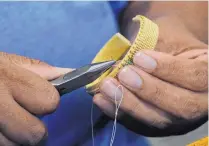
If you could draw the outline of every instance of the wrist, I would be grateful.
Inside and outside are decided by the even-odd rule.
[[[172,55],[176,55],[191,49],[204,49],[207,45],[198,39],[197,35],[196,35],[192,32],[191,31],[181,18],[176,15],[164,15],[162,16],[153,18],[152,21],[153,21],[158,25],[159,29],[158,43],[157,44],[155,50],[172,54]]]
[[[207,8],[207,4],[204,2],[131,2],[128,6],[124,11],[120,21],[121,26],[121,33],[131,40],[135,34],[135,30],[136,31],[138,32],[139,26],[136,24],[132,22],[132,18],[139,14],[139,15],[143,15],[152,20],[161,24],[161,26],[166,25],[171,25],[175,28],[177,27],[185,30],[190,33],[199,40],[205,42],[203,43],[207,43],[208,37],[208,25],[207,21],[208,19]]]
[[[156,51],[165,52],[174,55],[176,55],[186,51],[194,48],[198,49],[202,49],[206,47],[206,44],[205,44],[197,39],[194,34],[190,32],[180,18],[175,15],[162,15],[160,16],[146,16],[149,18],[158,25],[159,30],[158,41],[156,47],[155,45],[155,49]],[[141,26],[137,23],[132,22],[127,25],[127,28],[125,32],[125,36],[132,42],[134,41],[139,31],[140,27]]]

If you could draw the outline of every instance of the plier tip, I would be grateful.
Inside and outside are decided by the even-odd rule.
[[[60,95],[71,92],[72,91],[77,89],[90,83],[97,79],[97,78],[101,76],[101,74],[112,67],[116,62],[117,61],[111,60],[109,61],[102,62],[90,64],[77,69],[62,76],[56,79],[51,81],[52,85],[56,86],[55,87],[58,91]]]

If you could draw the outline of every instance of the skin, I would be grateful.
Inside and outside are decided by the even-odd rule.
[[[128,128],[133,131],[148,136],[163,136],[184,134],[196,128],[207,121],[208,113],[208,46],[207,42],[208,24],[208,12],[207,14],[208,7],[207,2],[134,2],[129,4],[128,8],[124,12],[124,14],[120,21],[122,23],[121,30],[124,35],[132,41],[134,40],[139,28],[138,25],[131,22],[131,18],[138,14],[145,15],[153,21],[158,24],[160,33],[157,44],[153,51],[143,51],[139,52],[134,56],[133,65],[124,67],[118,74],[117,78],[107,78],[100,84],[100,93],[94,96],[94,103],[104,111],[109,117],[114,117],[115,109],[115,92],[117,88],[117,99],[120,100],[122,93],[124,97],[119,112],[119,121]],[[123,90],[116,87],[122,84]]]
[[[159,25],[160,33],[158,43],[154,51],[139,52],[134,58],[134,65],[123,68],[119,73],[117,79],[108,78],[103,81],[100,86],[100,93],[94,96],[94,103],[98,105],[109,117],[114,117],[114,98],[113,94],[117,85],[122,85],[124,97],[119,113],[120,122],[133,131],[147,135],[151,133],[155,136],[178,134],[189,125],[193,126],[203,119],[207,119],[208,106],[207,101],[208,83],[207,85],[208,76],[207,59],[208,55],[207,36],[207,4],[204,2],[192,2],[188,3],[176,2],[132,2],[125,11],[121,21],[121,30],[126,37],[133,41],[138,30],[138,26],[130,21],[134,14],[143,14],[151,19]],[[53,67],[37,60],[15,55],[0,52],[0,72],[1,76],[0,81],[0,142],[0,146],[32,145],[37,145],[47,134],[46,129],[42,122],[33,115],[42,115],[52,113],[57,107],[59,103],[59,95],[55,88],[47,81],[56,78],[65,73],[71,71],[68,69]],[[196,22],[194,18],[199,19]]]
[[[63,74],[70,71],[70,69],[61,68],[53,67],[47,64],[37,60],[31,59],[24,57],[6,53],[0,52],[0,72],[1,76],[0,81],[0,146],[15,146],[20,144],[25,145],[35,145],[39,143],[47,134],[46,129],[44,125],[35,115],[43,115],[51,113],[56,109],[59,103],[59,95],[56,89],[47,81],[58,77]]]

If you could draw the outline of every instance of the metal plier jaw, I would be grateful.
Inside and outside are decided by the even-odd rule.
[[[84,66],[66,74],[61,76],[58,78],[54,80],[50,81],[58,91],[60,95],[62,95],[70,92],[86,85],[92,82],[102,75],[101,74],[110,68],[115,64],[115,61],[112,60],[110,61],[103,62],[91,64]]]

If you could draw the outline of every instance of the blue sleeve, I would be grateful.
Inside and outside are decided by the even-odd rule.
[[[116,19],[118,19],[118,17],[121,11],[128,5],[128,1],[109,1],[109,3],[112,9]]]

